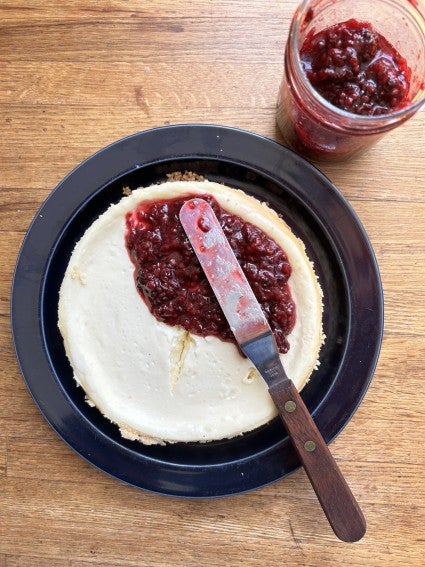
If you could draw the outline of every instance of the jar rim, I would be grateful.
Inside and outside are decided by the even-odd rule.
[[[364,128],[377,127],[381,126],[386,127],[391,124],[406,120],[416,112],[425,103],[425,79],[414,98],[411,102],[402,108],[393,112],[379,115],[362,115],[351,113],[337,107],[324,98],[310,83],[305,72],[301,61],[299,39],[302,25],[309,9],[313,7],[317,0],[302,0],[295,11],[292,22],[288,41],[291,42],[292,51],[298,74],[306,91],[321,105],[325,107],[328,112],[332,114],[338,119],[342,119],[351,123],[359,128]],[[425,50],[425,6],[407,0],[409,6],[401,6],[400,3],[393,0],[380,0],[389,4],[396,5],[407,12],[410,17],[418,24],[418,18],[420,19],[418,28],[423,38]]]

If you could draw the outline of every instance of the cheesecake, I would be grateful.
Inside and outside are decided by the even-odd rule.
[[[319,363],[320,350],[324,340],[322,328],[322,291],[312,263],[307,256],[303,242],[295,236],[283,219],[267,205],[237,189],[209,181],[178,180],[133,190],[107,209],[86,231],[73,250],[60,289],[58,311],[58,324],[76,383],[83,388],[87,401],[118,427],[122,437],[148,444],[213,441],[241,435],[269,422],[277,413],[264,381],[252,364],[240,351],[178,221],[179,208],[188,199],[201,196],[212,205],[274,332],[285,370],[300,392]]]

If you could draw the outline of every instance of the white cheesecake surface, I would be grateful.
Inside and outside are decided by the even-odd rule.
[[[238,190],[207,181],[170,181],[165,183],[135,190],[100,216],[87,230],[73,251],[60,291],[58,322],[67,354],[77,382],[85,391],[88,403],[95,405],[107,418],[118,425],[124,437],[148,443],[207,441],[233,437],[264,424],[277,414],[263,380],[248,359],[242,357],[234,344],[212,337],[203,338],[189,333],[180,327],[172,327],[156,320],[137,291],[134,279],[134,268],[125,245],[125,216],[141,202],[210,193],[224,209],[259,227],[285,251],[293,268],[289,283],[297,312],[296,324],[288,338],[290,351],[281,357],[287,373],[300,391],[318,363],[319,350],[323,341],[322,326],[322,293],[301,241],[295,237],[285,223],[266,205]]]

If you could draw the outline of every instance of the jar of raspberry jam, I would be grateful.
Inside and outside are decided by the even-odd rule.
[[[425,6],[420,0],[304,0],[294,14],[285,51],[284,76],[278,93],[277,122],[287,146],[311,159],[341,161],[351,158],[361,153],[386,133],[412,117],[425,101]]]

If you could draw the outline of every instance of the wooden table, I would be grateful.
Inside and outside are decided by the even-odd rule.
[[[14,354],[9,323],[9,296],[13,269],[23,236],[39,206],[65,174],[90,154],[117,139],[145,129],[166,124],[190,122],[217,123],[246,129],[280,140],[275,124],[275,103],[282,70],[283,47],[296,1],[230,0],[84,0],[0,0],[0,128],[1,132],[0,255],[1,347],[0,406],[0,567],[232,566],[321,565],[367,566],[396,565],[424,565],[424,404],[425,308],[423,289],[425,282],[425,194],[424,111],[380,142],[367,155],[347,165],[321,166],[352,204],[372,240],[381,269],[386,303],[386,323],[381,358],[371,387],[353,419],[331,447],[368,520],[367,536],[355,545],[337,542],[321,511],[303,469],[273,485],[243,495],[215,500],[184,500],[150,494],[115,481],[82,460],[55,435],[36,408],[22,380]]]

